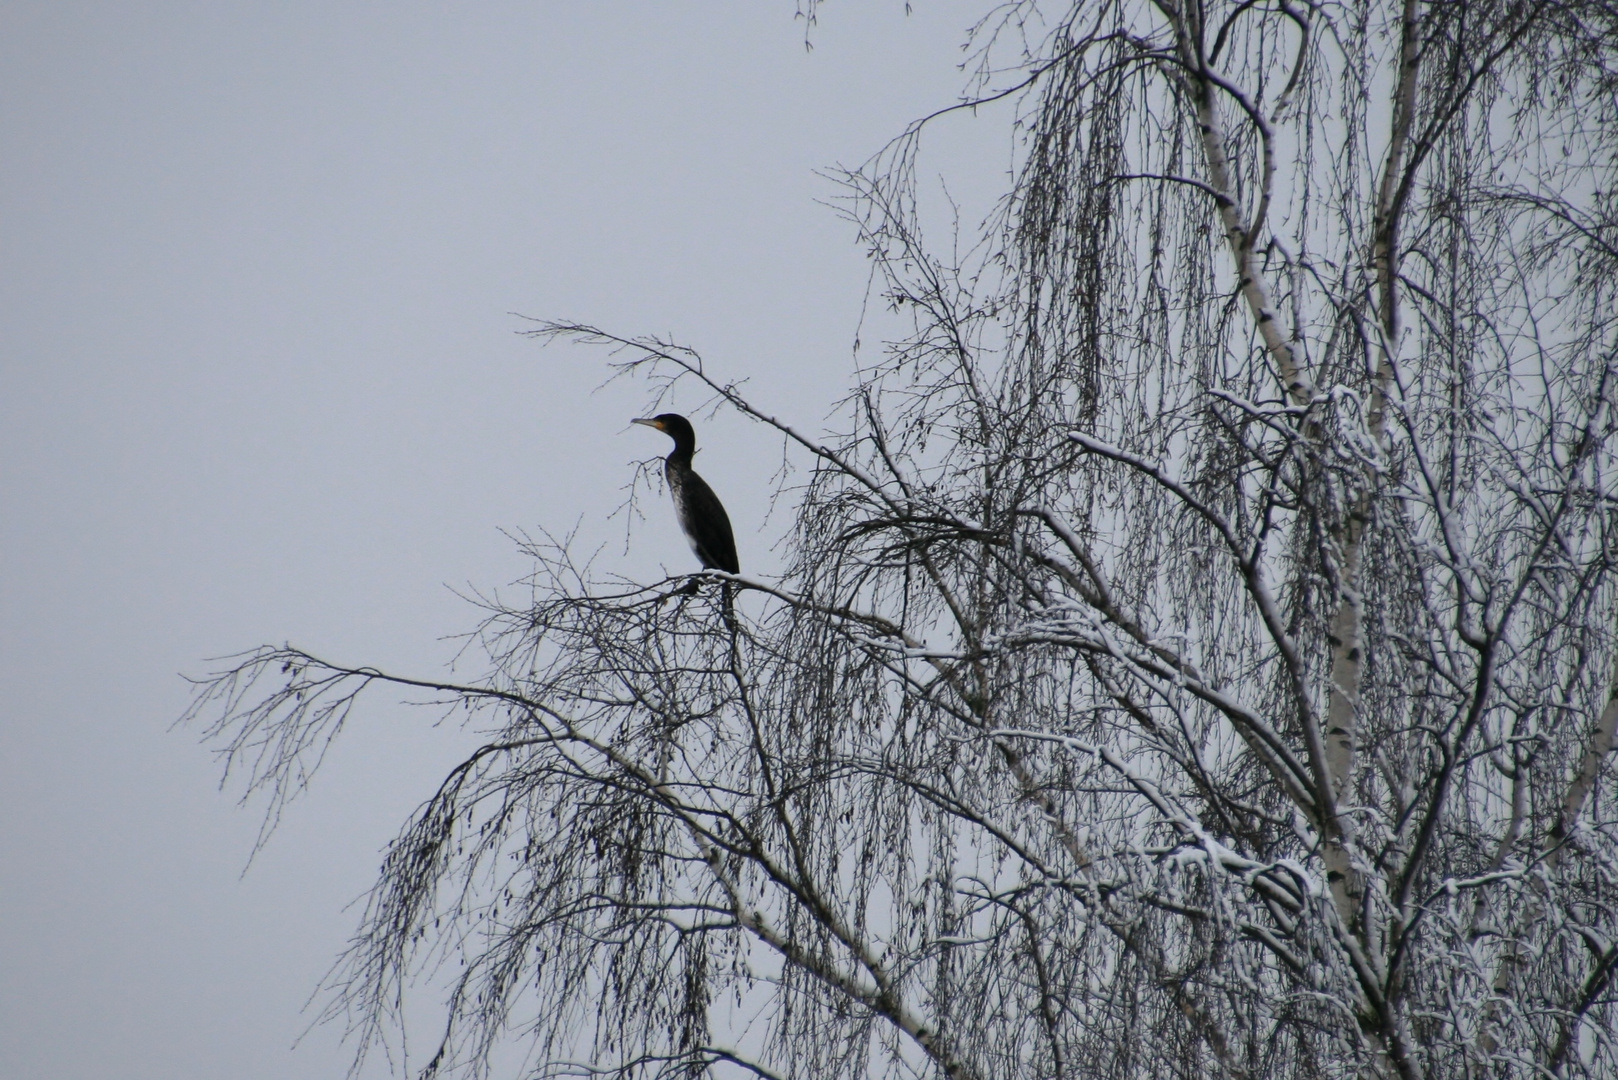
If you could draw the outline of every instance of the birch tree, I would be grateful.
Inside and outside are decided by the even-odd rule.
[[[841,178],[892,329],[878,359],[865,358],[832,431],[767,412],[681,344],[578,324],[542,323],[537,335],[604,346],[622,376],[699,387],[782,442],[800,470],[779,493],[794,508],[783,574],[626,583],[580,568],[564,544],[534,542],[530,599],[483,612],[480,679],[411,678],[276,647],[241,655],[201,686],[193,714],[273,817],[310,773],[361,695],[391,689],[438,699],[487,737],[402,827],[326,1000],[365,1051],[394,1038],[404,999],[438,957],[458,960],[422,1076],[483,1075],[503,1044],[522,1044],[533,1076],[1352,1077],[1617,1076],[1618,857],[1615,416],[1618,352],[1618,11],[1609,2],[1116,2],[999,5],[971,31],[969,99],[909,129],[870,164]],[[937,245],[918,156],[933,124],[1004,123],[1016,164],[1008,195],[975,233]]]

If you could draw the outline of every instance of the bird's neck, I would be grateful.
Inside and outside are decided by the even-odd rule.
[[[675,468],[690,469],[694,453],[694,445],[677,442],[674,449],[665,460],[669,467]]]

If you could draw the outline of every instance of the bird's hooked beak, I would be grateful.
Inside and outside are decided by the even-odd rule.
[[[666,430],[662,422],[658,420],[650,418],[637,418],[632,420],[632,423],[651,427],[660,431]]]

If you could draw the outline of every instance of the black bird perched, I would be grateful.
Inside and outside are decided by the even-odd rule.
[[[739,572],[739,564],[731,525],[722,504],[709,486],[692,468],[695,440],[694,429],[686,418],[677,414],[666,413],[650,418],[637,418],[632,423],[654,427],[674,439],[674,448],[665,461],[665,477],[673,499],[680,525],[692,549],[704,568],[716,569],[735,574]]]

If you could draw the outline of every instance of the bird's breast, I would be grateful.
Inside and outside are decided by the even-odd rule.
[[[691,550],[700,559],[704,556],[699,546],[693,523],[693,509],[691,503],[689,486],[685,482],[685,473],[668,466],[666,470],[666,477],[679,524]]]

